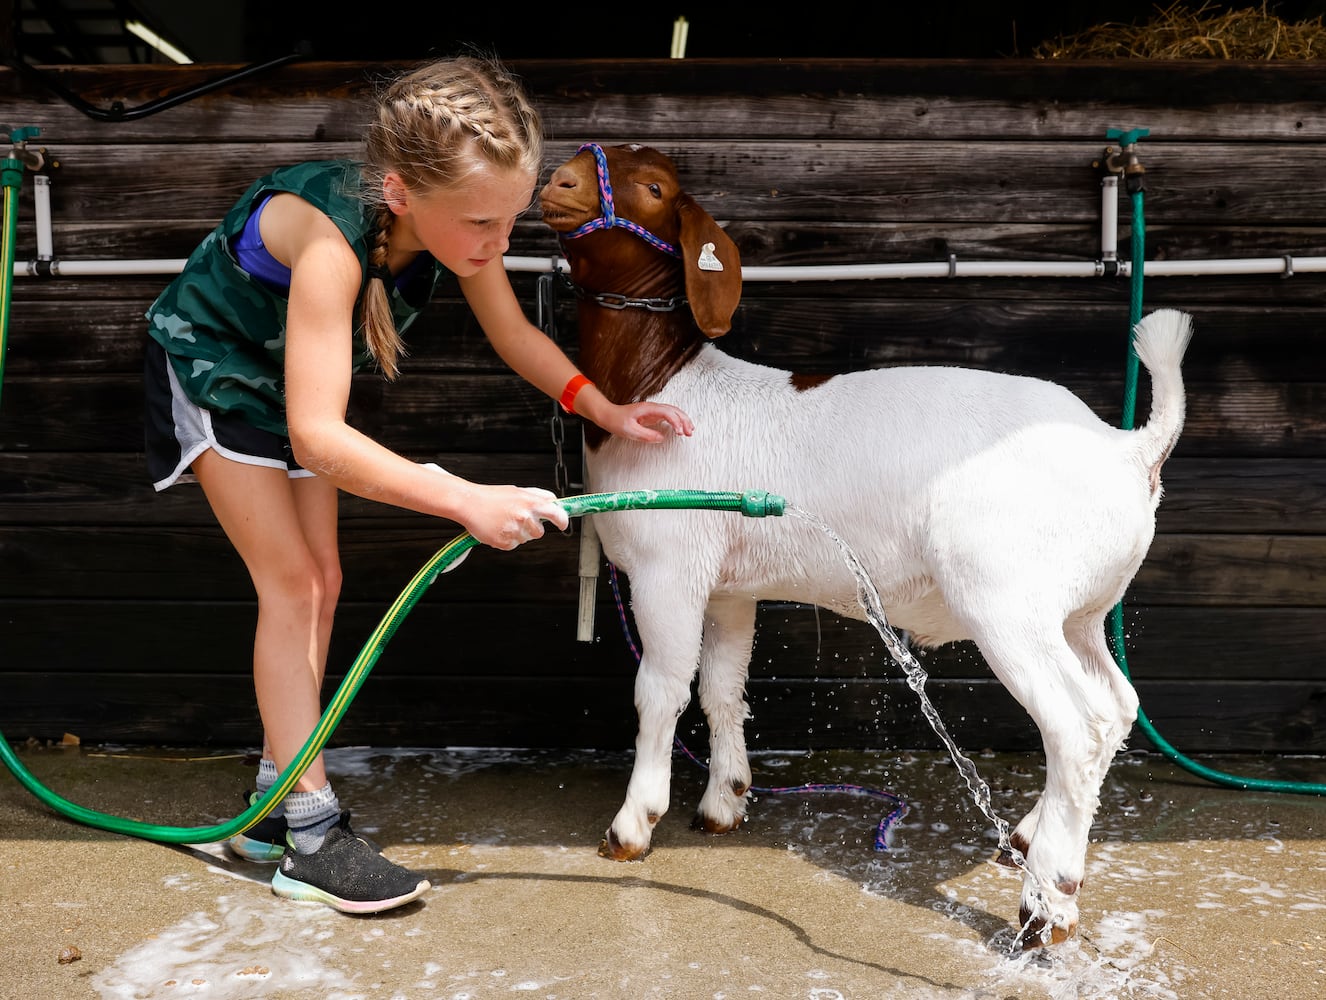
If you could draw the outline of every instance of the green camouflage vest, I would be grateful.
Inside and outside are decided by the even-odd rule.
[[[160,295],[147,312],[149,335],[164,347],[186,394],[198,405],[217,412],[232,412],[259,428],[287,437],[283,383],[287,298],[284,292],[272,290],[239,267],[230,244],[242,231],[252,209],[265,192],[294,192],[327,215],[337,226],[356,253],[365,276],[359,294],[361,300],[367,280],[367,259],[374,217],[359,196],[360,174],[358,165],[349,161],[313,161],[281,168],[255,182],[188,259],[180,275]],[[407,289],[409,297],[392,287],[392,309],[398,331],[403,333],[427,304],[443,269],[435,260]],[[361,325],[353,332],[353,367],[357,372],[370,362]]]

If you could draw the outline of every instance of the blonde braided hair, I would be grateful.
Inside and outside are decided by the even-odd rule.
[[[520,168],[537,177],[542,156],[541,122],[518,80],[495,59],[461,56],[432,62],[393,81],[378,98],[376,118],[368,125],[362,170],[364,196],[377,209],[376,232],[369,254],[370,277],[364,298],[363,317],[367,347],[387,378],[395,378],[404,348],[391,313],[390,292],[380,276],[385,268],[391,227],[395,217],[384,201],[383,180],[388,173],[397,173],[411,192],[426,193],[456,185],[475,169],[476,160],[501,169]]]

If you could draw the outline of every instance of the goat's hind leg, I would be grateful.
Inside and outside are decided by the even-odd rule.
[[[1103,744],[1112,739],[1117,711],[1114,696],[1087,670],[1064,636],[1061,622],[1015,620],[1010,613],[976,639],[991,669],[1032,718],[1040,732],[1045,752],[1046,784],[1040,801],[1018,830],[1028,842],[1020,914],[1023,930],[1018,940],[1025,947],[1061,942],[1075,933],[1078,921],[1078,894],[1084,874],[1087,841],[1103,775]]]
[[[1095,766],[1103,778],[1119,749],[1124,745],[1138,714],[1138,698],[1133,687],[1116,662],[1106,639],[1104,614],[1072,618],[1064,627],[1065,638],[1085,669],[1087,685],[1100,687],[1100,696],[1093,699],[1093,704],[1103,721],[1102,737],[1098,745]],[[1011,836],[1011,845],[1025,857],[1029,853],[1039,820],[1041,804],[1039,800],[1018,824]],[[1001,851],[996,860],[1005,866],[1016,867],[1011,854]],[[1109,705],[1112,697],[1115,710],[1113,719],[1109,719]]]
[[[694,828],[713,834],[727,833],[739,828],[746,816],[747,796],[752,778],[743,725],[751,713],[744,697],[754,635],[757,603],[751,598],[713,598],[707,610],[699,671],[698,694],[710,731],[710,758],[708,782],[692,824]]]
[[[1106,637],[1105,613],[1067,623],[1065,630],[1066,639],[1086,669],[1088,682],[1099,691],[1099,699],[1093,703],[1103,718],[1106,729],[1099,747],[1100,758],[1098,764],[1102,777],[1125,742],[1138,716],[1139,700],[1134,688],[1115,659]],[[1111,718],[1108,708],[1112,700],[1114,710]]]
[[[635,759],[624,802],[606,832],[598,852],[601,856],[621,861],[640,859],[649,849],[653,829],[669,807],[672,751],[678,719],[687,707],[698,661],[705,598],[685,586],[672,586],[666,581],[631,579],[632,599],[642,652],[635,682],[635,702],[638,718]]]

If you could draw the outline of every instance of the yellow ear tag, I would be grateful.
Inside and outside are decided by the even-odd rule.
[[[715,248],[715,244],[710,242],[702,245],[698,260],[698,269],[705,271],[713,271],[722,272],[724,268],[721,262],[714,253]]]

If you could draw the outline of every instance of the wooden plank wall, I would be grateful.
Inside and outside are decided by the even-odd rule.
[[[1303,64],[822,61],[516,62],[546,118],[550,167],[585,141],[652,143],[675,157],[691,191],[730,229],[748,266],[964,260],[1094,260],[1100,255],[1100,161],[1109,128],[1149,128],[1138,150],[1146,170],[1147,257],[1158,259],[1326,255],[1326,189],[1322,185],[1326,68]],[[0,729],[10,740],[73,733],[92,741],[253,744],[257,732],[248,661],[255,610],[247,578],[194,487],[153,493],[139,454],[142,314],[167,277],[16,278],[0,421]],[[1322,637],[1326,632],[1326,275],[1147,279],[1145,304],[1193,311],[1198,331],[1187,360],[1189,423],[1167,471],[1157,540],[1127,599],[1128,661],[1150,719],[1181,750],[1322,753],[1326,748]],[[508,554],[479,549],[457,573],[440,578],[394,637],[334,738],[340,744],[629,747],[633,734],[632,657],[604,574],[593,644],[575,641],[577,537],[557,536]],[[55,257],[68,260],[183,258],[256,174],[284,161],[354,153],[366,86],[390,66],[297,63],[150,116],[98,121],[32,81],[0,69],[8,126],[35,125],[52,161]],[[1107,420],[1118,423],[1124,388],[1129,285],[1118,278],[750,282],[726,348],[749,359],[813,372],[908,363],[961,364],[1053,378],[1076,390]],[[451,287],[412,331],[405,376],[391,387],[368,375],[356,382],[355,420],[390,446],[476,479],[554,486],[553,407],[500,365]],[[796,605],[762,610],[750,688],[754,748],[937,747],[881,641],[867,627]],[[458,527],[348,498],[344,505],[345,595],[330,667],[337,681],[394,597]],[[968,646],[927,655],[932,697],[965,747],[1035,748],[1036,731]],[[227,67],[67,67],[48,72],[94,107],[131,109],[214,78]],[[533,217],[518,225],[511,254],[556,257],[552,235]],[[20,201],[19,260],[35,256],[32,187],[27,177]],[[564,454],[578,482],[578,428],[569,424]],[[1120,199],[1120,253],[1129,255],[1130,206]],[[561,306],[560,335],[574,354],[572,311]],[[535,276],[513,276],[533,315]],[[694,707],[679,730],[684,739],[703,739]]]

